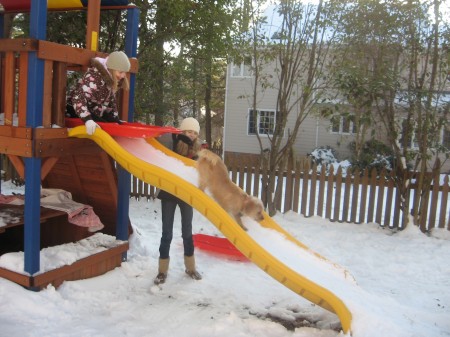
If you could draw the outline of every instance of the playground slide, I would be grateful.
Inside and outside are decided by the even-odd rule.
[[[249,227],[247,222],[243,222],[250,228],[248,232],[244,231],[227,212],[222,209],[210,196],[198,189],[194,182],[196,171],[192,166],[194,162],[178,155],[162,145],[154,138],[131,138],[118,136],[114,138],[102,129],[97,129],[93,136],[88,136],[84,126],[77,126],[69,130],[69,137],[88,138],[93,140],[126,170],[139,179],[147,183],[169,192],[191,205],[217,227],[220,232],[242,252],[245,256],[273,278],[302,297],[336,314],[340,320],[344,333],[350,332],[352,314],[342,300],[316,280],[314,281],[304,276],[284,262],[282,257],[275,256],[282,253],[286,246],[269,250],[268,246],[273,244],[274,239],[265,247],[252,236],[254,226]],[[329,266],[343,274],[345,278],[352,278],[345,270],[308,249],[305,245],[298,241],[277,224],[272,218],[265,214],[265,219],[259,224],[250,219],[260,229],[268,229],[299,248],[313,255],[317,260],[314,264],[318,263],[317,268],[320,273],[323,269],[318,264]],[[328,272],[322,279],[334,277],[333,272]],[[186,169],[192,169],[192,174],[186,173]]]

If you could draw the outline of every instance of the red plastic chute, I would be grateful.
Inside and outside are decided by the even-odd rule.
[[[242,261],[249,261],[247,257],[240,252],[227,238],[214,236],[203,234],[193,234],[194,243],[195,247],[199,248],[199,249],[219,254],[233,260]]]

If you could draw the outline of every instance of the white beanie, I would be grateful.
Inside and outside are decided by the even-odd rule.
[[[107,58],[106,63],[107,68],[114,70],[120,71],[127,72],[130,70],[130,65],[131,67],[129,60],[127,56],[124,52],[120,51],[115,51],[110,54]]]
[[[200,127],[199,123],[196,119],[192,117],[188,117],[183,120],[180,126],[180,129],[183,131],[189,131],[187,130],[198,132],[196,133],[200,133]]]

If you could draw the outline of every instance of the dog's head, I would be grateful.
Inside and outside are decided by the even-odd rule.
[[[244,204],[243,210],[243,214],[250,217],[256,221],[260,221],[264,220],[264,208],[262,202],[257,198],[252,196],[248,196],[245,201]]]

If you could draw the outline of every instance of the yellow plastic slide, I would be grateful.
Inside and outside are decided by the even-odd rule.
[[[217,227],[225,237],[233,243],[245,256],[273,278],[302,297],[336,314],[339,318],[344,332],[349,332],[351,327],[352,314],[340,298],[327,289],[301,275],[287,266],[261,246],[245,231],[238,225],[230,215],[226,212],[210,197],[191,183],[185,180],[177,175],[132,154],[121,146],[118,142],[102,129],[97,129],[92,136],[87,135],[85,126],[79,126],[69,130],[69,137],[88,138],[93,140],[126,170],[139,179],[158,188],[165,190],[191,205]],[[279,232],[286,238],[303,249],[309,249],[280,227],[272,218],[265,214],[265,218],[259,225]],[[163,152],[170,157],[174,157],[182,161],[181,165],[193,166],[193,161],[180,156],[166,148],[153,138],[148,138],[146,144]],[[315,255],[329,263],[325,258]]]

